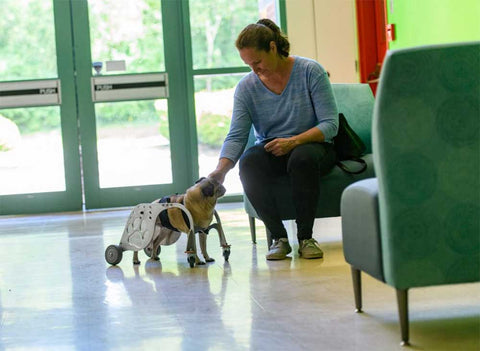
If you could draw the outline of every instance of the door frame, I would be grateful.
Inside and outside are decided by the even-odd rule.
[[[72,36],[70,20],[70,3],[62,0],[53,0],[53,8],[56,51],[57,71],[61,86],[61,104],[59,105],[61,122],[61,131],[63,150],[63,157],[65,176],[65,191],[61,191],[5,195],[0,196],[0,214],[16,214],[69,211],[82,210],[82,198],[81,175],[79,160],[79,147],[76,110]]]

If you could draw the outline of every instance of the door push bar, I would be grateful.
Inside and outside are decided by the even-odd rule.
[[[92,101],[98,102],[144,99],[164,98],[168,97],[168,73],[153,73],[151,74],[119,75],[120,76],[96,76],[91,78],[92,96]]]
[[[47,80],[21,81],[15,82],[0,82],[0,108],[27,107],[32,106],[55,105],[61,105],[61,85],[59,79],[49,79]]]

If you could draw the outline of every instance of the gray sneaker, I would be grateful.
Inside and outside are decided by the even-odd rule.
[[[285,259],[287,254],[289,254],[292,250],[287,238],[281,238],[279,239],[274,241],[270,248],[269,252],[267,253],[266,258],[268,260],[281,260]]]
[[[300,256],[306,259],[322,258],[323,256],[323,252],[320,248],[318,243],[315,239],[311,238],[312,239],[301,240],[298,252]]]

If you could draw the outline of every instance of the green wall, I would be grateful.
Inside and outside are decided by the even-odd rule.
[[[386,0],[388,16],[388,23],[395,24],[396,37],[394,41],[390,42],[389,49],[395,49],[421,45],[438,44],[452,42],[469,41],[480,40],[480,0]]]

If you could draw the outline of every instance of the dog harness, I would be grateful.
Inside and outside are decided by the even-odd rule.
[[[159,216],[160,220],[162,226],[167,228],[171,230],[179,232],[178,228],[173,227],[169,219],[168,214],[168,210],[163,210],[165,211],[160,212]],[[171,196],[164,196],[157,202],[162,203],[171,203]],[[188,217],[184,211],[180,210],[182,214],[182,216],[188,228],[189,226],[190,228],[190,223]],[[181,204],[184,205],[184,203],[183,198]]]

